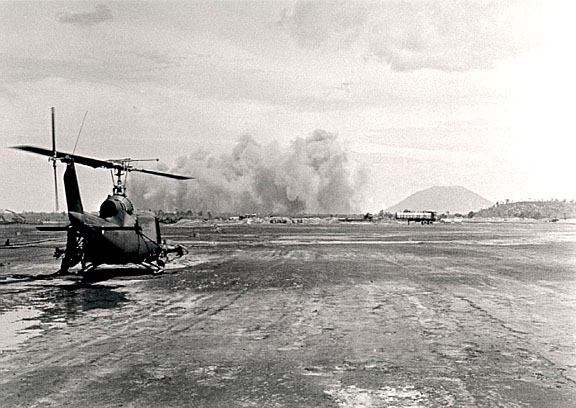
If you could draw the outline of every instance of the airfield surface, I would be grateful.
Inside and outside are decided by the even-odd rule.
[[[166,238],[186,244],[191,252],[160,276],[138,275],[132,270],[110,270],[85,282],[74,276],[48,280],[16,281],[8,276],[15,274],[32,275],[56,271],[59,262],[50,257],[57,242],[63,242],[63,235],[36,232],[32,227],[0,226],[1,242],[10,236],[11,246],[0,250],[0,407],[182,407],[576,407],[576,225],[563,224],[475,224],[427,226],[388,224],[339,225],[222,225],[220,234],[211,226],[168,227],[164,231]]]

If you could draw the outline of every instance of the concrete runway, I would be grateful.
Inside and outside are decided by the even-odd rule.
[[[54,244],[63,240],[61,235],[35,232],[32,228],[0,227],[0,233],[11,237],[15,247],[0,249],[0,363],[0,407],[114,406],[133,407],[181,406],[216,407],[576,407],[576,226],[565,224],[476,224],[430,226],[387,224],[339,225],[222,225],[222,234],[209,227],[167,227],[166,236],[188,246],[191,253],[161,276],[139,275],[132,270],[112,270],[85,282],[76,277],[16,282],[1,278],[14,274],[48,273],[57,269],[57,262],[50,258]]]

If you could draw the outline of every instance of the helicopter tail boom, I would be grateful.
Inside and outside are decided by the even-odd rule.
[[[67,167],[64,176],[64,181],[66,198],[68,210],[68,213],[73,212],[82,214],[84,213],[79,188],[78,182],[75,169],[74,162],[72,161],[67,163]]]

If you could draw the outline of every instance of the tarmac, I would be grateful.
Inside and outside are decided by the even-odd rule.
[[[28,226],[0,226],[0,241],[10,238],[11,248],[0,248],[0,406],[9,407],[389,407],[576,407],[576,225],[515,223],[431,225],[377,224],[339,225],[239,225],[164,227],[165,238],[186,245],[191,253],[168,267],[163,275],[150,275],[135,269],[116,268],[96,271],[85,280],[75,275],[46,280],[13,279],[56,271],[59,264],[50,257],[55,245],[63,242],[62,234],[39,232]]]

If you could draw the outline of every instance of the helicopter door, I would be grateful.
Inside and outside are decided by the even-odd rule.
[[[161,242],[160,232],[157,218],[152,215],[144,214],[146,215],[138,215],[138,224],[141,229],[141,233],[148,239],[152,241],[157,244],[160,244]]]

